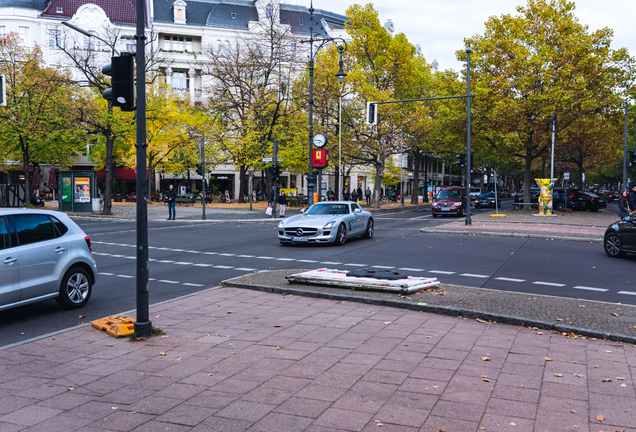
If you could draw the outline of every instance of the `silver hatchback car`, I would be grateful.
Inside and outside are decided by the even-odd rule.
[[[65,309],[72,309],[84,306],[91,296],[92,287],[96,280],[96,263],[92,256],[90,238],[66,214],[54,211],[0,208],[0,310],[11,308],[42,300],[55,298],[58,304]]]

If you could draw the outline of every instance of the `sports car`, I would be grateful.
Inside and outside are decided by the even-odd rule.
[[[282,245],[305,243],[334,243],[338,245],[344,245],[347,238],[360,236],[367,239],[372,238],[374,233],[374,221],[371,213],[362,209],[356,202],[342,201],[314,203],[308,210],[303,209],[299,214],[283,220],[278,226],[278,239]]]

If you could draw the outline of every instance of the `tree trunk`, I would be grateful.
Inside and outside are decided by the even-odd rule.
[[[411,204],[419,204],[419,175],[421,156],[420,152],[416,149],[413,153],[413,185],[411,193]]]
[[[374,194],[372,204],[372,206],[376,208],[380,208],[380,194],[382,186],[383,175],[384,171],[384,163],[379,162],[375,165],[376,171],[374,189]]]
[[[247,168],[244,164],[240,166],[239,181],[238,202],[241,203],[245,203],[244,194],[244,192],[247,188]]]
[[[532,157],[529,151],[524,158],[525,162],[524,177],[524,191],[523,202],[526,203],[531,203],[531,198],[530,189],[532,186],[532,177],[531,173]],[[528,204],[528,208],[532,209],[531,206],[532,205]]]

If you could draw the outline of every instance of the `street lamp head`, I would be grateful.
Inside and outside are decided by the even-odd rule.
[[[94,35],[87,31],[81,28],[69,23],[68,21],[63,21],[61,24],[66,26],[88,37],[90,37],[94,36]]]
[[[345,82],[347,75],[343,70],[343,66],[342,53],[340,55],[339,66],[339,70],[337,74],[335,75],[339,83],[342,84]]]

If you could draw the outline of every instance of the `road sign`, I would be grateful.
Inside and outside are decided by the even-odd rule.
[[[566,166],[564,169],[565,173],[569,173],[570,169],[569,170],[569,166]]]
[[[565,172],[564,175],[564,180],[569,180],[570,178],[570,174],[569,172]]]
[[[265,157],[267,158],[262,158],[262,162],[267,162],[265,163],[273,162],[273,158],[271,157]],[[282,162],[285,160],[282,158],[277,158],[277,162]]]

